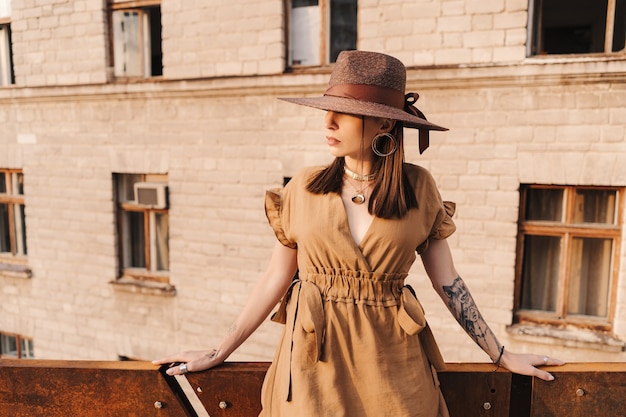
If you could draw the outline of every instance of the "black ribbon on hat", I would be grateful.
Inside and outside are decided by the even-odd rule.
[[[421,118],[427,120],[424,114],[416,107],[414,105],[419,98],[419,93],[406,93],[405,98],[404,111],[413,115]],[[429,129],[419,129],[419,151],[421,155],[429,146]]]

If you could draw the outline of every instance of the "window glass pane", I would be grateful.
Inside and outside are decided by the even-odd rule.
[[[30,359],[34,358],[34,352],[33,343],[32,339],[25,338],[21,338],[21,358]]]
[[[0,24],[0,86],[12,84],[14,83],[12,59],[11,34],[10,25],[7,24],[3,25]]]
[[[6,194],[7,192],[7,187],[6,182],[7,174],[4,172],[0,172],[0,194]]]
[[[318,4],[318,0],[292,0],[292,8],[304,7],[313,6],[317,6]]]
[[[535,0],[534,7],[535,18],[534,39],[534,54],[562,54],[603,52],[606,28],[607,10],[607,0],[553,0],[547,1]]]
[[[24,181],[22,173],[16,173],[15,176],[15,186],[13,192],[14,194],[23,195],[24,195],[24,186],[23,181]]]
[[[592,223],[615,224],[615,218],[617,194],[616,190],[602,190],[580,189],[576,191],[576,203],[574,215],[574,223]]]
[[[0,17],[10,17],[11,15],[11,0],[0,0]]]
[[[528,188],[526,196],[526,220],[545,221],[562,221],[563,205],[563,189],[550,189]]]
[[[142,58],[140,47],[140,11],[114,11],[112,15],[113,24],[114,62],[115,76],[142,76]]]
[[[16,211],[15,226],[17,241],[17,253],[21,255],[27,255],[26,235],[25,212],[25,206],[22,204],[18,204],[14,206]]]
[[[544,236],[526,235],[524,239],[524,246],[521,293],[521,308],[526,309],[548,311],[556,311],[558,292],[559,266],[561,247],[561,241],[560,237]]]
[[[145,243],[144,212],[133,212],[125,211],[122,216],[123,218],[123,267],[145,268],[146,264],[145,253]]]
[[[5,253],[11,253],[11,241],[9,224],[9,208],[8,204],[4,204],[0,203],[0,252]]]
[[[330,5],[330,43],[329,62],[335,62],[338,55],[342,50],[352,50],[356,49],[357,25],[357,0],[331,0]]]
[[[569,285],[568,313],[604,317],[608,315],[608,301],[611,267],[612,239],[588,238],[574,238],[572,244]]]
[[[291,11],[289,52],[290,60],[290,65],[321,65],[320,50],[321,24],[321,13],[317,2],[304,2],[308,5],[303,5],[293,6]]]
[[[145,74],[154,76],[162,74],[163,64],[162,66],[161,35],[162,30],[161,23],[161,18],[160,7],[154,7],[145,9],[148,16],[148,25],[149,36],[145,38],[150,42],[145,44],[146,50],[146,55],[150,60],[148,68],[150,68],[150,74]]]
[[[155,218],[156,228],[155,226],[156,262],[156,268],[160,271],[169,271],[169,218],[168,213],[156,213]]]
[[[16,357],[17,359],[17,339],[15,336],[11,336],[3,334],[0,334],[0,352],[3,356]]]
[[[616,52],[621,51],[626,47],[626,0],[616,0],[614,25],[613,38],[612,48],[612,52]]]
[[[121,203],[128,202],[132,202],[135,200],[134,191],[134,183],[143,181],[143,176],[139,174],[116,174],[115,179],[117,190],[117,201]]]

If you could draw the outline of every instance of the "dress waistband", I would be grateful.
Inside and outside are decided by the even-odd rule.
[[[341,302],[348,302],[360,304],[387,306],[398,305],[407,273],[385,273],[324,268],[309,268],[304,271],[299,271],[299,280],[313,282],[319,289],[323,299]]]

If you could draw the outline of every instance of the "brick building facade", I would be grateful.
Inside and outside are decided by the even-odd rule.
[[[0,100],[0,176],[6,183],[0,193],[5,241],[0,254],[0,329],[6,353],[29,357],[62,359],[150,359],[181,350],[216,345],[242,307],[252,286],[267,264],[274,239],[263,212],[264,190],[280,186],[301,167],[330,161],[322,135],[322,112],[277,101],[277,97],[323,93],[331,67],[334,22],[333,0],[312,1],[252,0],[210,1],[0,0],[0,52],[5,54]],[[434,122],[451,128],[449,132],[431,134],[431,147],[420,157],[415,133],[407,133],[408,160],[431,170],[445,199],[457,202],[457,232],[449,239],[458,268],[495,333],[510,350],[545,352],[569,361],[626,361],[626,251],[624,226],[626,174],[626,56],[618,34],[599,50],[544,50],[537,36],[563,40],[562,30],[537,32],[540,2],[521,0],[360,0],[353,5],[356,48],[394,54],[408,66],[408,90],[420,92],[419,107]],[[408,280],[418,293],[446,361],[484,361],[489,360],[463,332],[434,293],[418,262]],[[268,321],[232,356],[232,360],[270,360],[281,326]],[[133,196],[135,182],[169,191],[167,204],[140,204]],[[318,32],[321,45],[310,50],[299,50],[296,16]],[[624,31],[622,2],[608,1],[616,22],[599,29],[607,35]],[[336,25],[344,32],[351,20]],[[307,65],[310,55],[319,61]]]

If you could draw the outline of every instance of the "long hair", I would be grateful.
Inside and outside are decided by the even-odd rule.
[[[404,158],[403,125],[397,121],[389,133],[397,140],[397,149],[393,154],[383,157],[375,155],[371,171],[377,173],[374,186],[368,204],[369,213],[378,217],[387,219],[402,218],[412,208],[417,208],[417,200],[413,189],[403,168]],[[345,161],[343,157],[337,157],[326,167],[311,177],[306,187],[308,191],[317,194],[337,193],[341,196]]]

